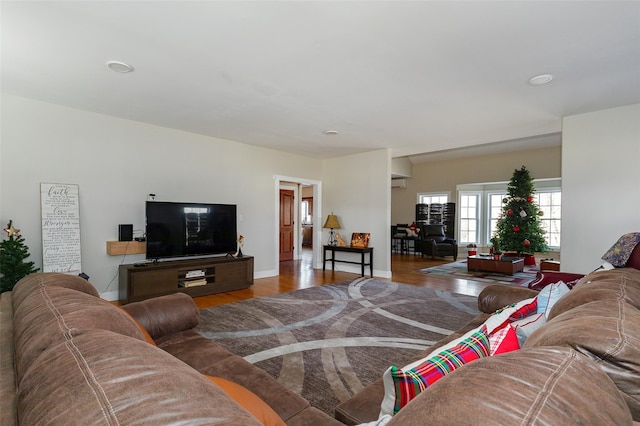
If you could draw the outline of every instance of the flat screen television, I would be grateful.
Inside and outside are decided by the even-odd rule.
[[[146,259],[159,259],[226,254],[237,250],[237,234],[236,205],[222,204],[168,202],[146,201]]]

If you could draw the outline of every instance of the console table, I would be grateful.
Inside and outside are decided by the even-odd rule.
[[[324,245],[323,256],[323,269],[325,271],[326,261],[330,260],[333,271],[335,268],[335,262],[357,264],[361,265],[361,276],[365,276],[365,266],[369,266],[371,275],[373,278],[373,247],[359,248],[361,247],[342,247],[338,246]],[[345,260],[336,260],[336,252],[358,253],[361,254],[361,258],[360,262]],[[369,263],[365,263],[365,254],[369,254]],[[332,257],[327,260],[327,254],[328,250],[332,253]]]

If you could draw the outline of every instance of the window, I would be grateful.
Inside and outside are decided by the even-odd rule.
[[[539,217],[541,226],[546,231],[545,235],[545,239],[549,247],[560,247],[561,213],[561,191],[553,191],[551,192],[539,192],[534,195],[535,202],[543,213],[543,215]]]
[[[418,204],[443,204],[448,202],[449,194],[445,193],[423,193],[418,195]]]
[[[478,243],[479,241],[478,237],[480,209],[480,193],[466,193],[461,192],[460,195],[459,209],[460,225],[459,240],[460,244]]]
[[[466,245],[470,243],[475,243],[481,246],[489,246],[491,237],[496,230],[497,221],[502,212],[503,200],[508,196],[507,187],[509,182],[494,182],[496,183],[466,184],[457,186],[458,196],[458,204],[456,213],[458,226],[457,235],[459,245]],[[552,249],[559,249],[561,242],[561,179],[541,179],[534,181],[535,186],[534,201],[543,214],[539,218],[541,227],[545,232],[544,236],[548,246]],[[440,194],[418,194],[419,198],[427,196],[436,196]]]
[[[561,209],[561,190],[546,190],[542,189],[534,194],[534,201],[544,214],[540,218],[540,224],[545,233],[544,237],[548,246],[552,248],[556,248],[560,247]],[[502,200],[508,195],[506,193],[490,193],[487,195],[488,201],[488,206],[489,232],[487,236],[487,243],[495,231],[497,220],[501,213],[503,203]]]
[[[497,221],[501,213],[503,204],[503,200],[507,195],[506,191],[503,193],[489,193],[487,197],[488,199],[488,207],[489,215],[488,213],[489,223],[489,231],[485,239],[485,243],[488,244],[490,239],[493,235],[496,230],[497,226]]]

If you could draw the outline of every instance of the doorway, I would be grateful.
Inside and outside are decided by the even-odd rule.
[[[318,269],[321,265],[321,241],[322,237],[321,218],[321,209],[322,203],[321,194],[322,190],[320,181],[311,180],[302,178],[279,176],[274,176],[275,182],[275,202],[276,216],[275,214],[274,239],[275,253],[280,253],[281,231],[280,227],[281,217],[283,213],[281,210],[281,190],[289,190],[294,185],[295,192],[298,192],[298,198],[293,202],[294,207],[293,222],[294,229],[293,234],[293,248],[292,253],[293,259],[299,259],[302,255],[302,227],[301,208],[295,208],[295,206],[301,205],[301,187],[310,187],[306,189],[311,192],[313,201],[311,209],[312,213],[311,215],[316,226],[312,226],[311,245],[311,261],[313,269]],[[279,275],[281,256],[277,256],[274,260],[274,269],[277,275]],[[306,247],[307,254],[310,247]]]

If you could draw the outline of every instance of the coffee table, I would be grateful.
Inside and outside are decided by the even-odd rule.
[[[494,260],[493,257],[483,256],[469,256],[467,261],[468,267],[468,271],[472,271],[495,272],[512,275],[516,272],[524,271],[524,258],[504,257],[499,260]]]

